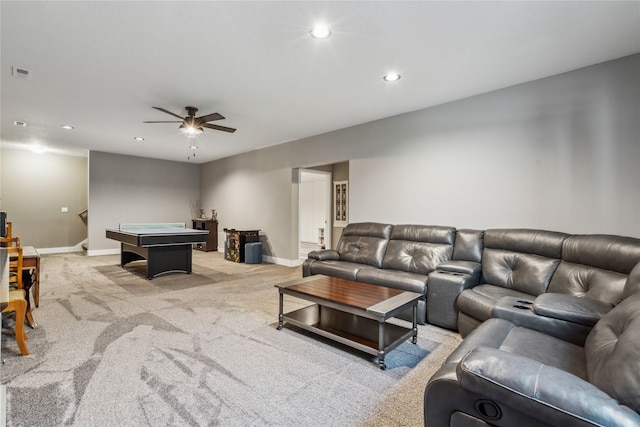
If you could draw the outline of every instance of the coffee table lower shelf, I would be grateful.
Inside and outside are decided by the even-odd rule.
[[[282,320],[316,334],[372,355],[378,356],[380,367],[384,369],[384,356],[389,352],[411,337],[416,337],[413,329],[375,320],[328,307],[315,304],[310,306],[284,314]]]

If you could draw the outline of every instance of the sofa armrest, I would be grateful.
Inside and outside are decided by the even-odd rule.
[[[458,295],[464,290],[476,286],[479,282],[479,274],[473,275],[457,272],[437,270],[429,274],[427,284],[427,321],[432,324],[453,330],[457,330],[458,309],[456,302]]]
[[[439,271],[453,273],[467,274],[471,276],[479,275],[481,268],[481,264],[477,262],[469,261],[462,261],[450,260],[439,264],[436,268],[436,271]]]
[[[468,353],[458,365],[456,370],[461,387],[471,392],[484,396],[499,407],[505,405],[518,410],[551,425],[566,425],[567,417],[603,426],[625,426],[640,425],[640,415],[624,405],[620,405],[606,393],[584,380],[567,372],[522,356],[496,349],[485,347],[477,347]]]
[[[565,294],[553,293],[546,293],[538,296],[535,300],[533,306],[534,312],[539,315],[585,325],[592,326],[614,307],[613,305],[607,302]]]
[[[310,258],[322,261],[331,260],[340,260],[340,255],[336,250],[328,249],[323,250],[313,251],[308,253],[308,258]]]
[[[584,346],[585,340],[592,328],[592,325],[588,325],[542,315],[534,311],[534,297],[529,298],[511,297],[508,296],[500,298],[492,310],[491,316],[495,318],[499,318],[507,320],[516,325],[537,331],[575,344],[580,346]]]

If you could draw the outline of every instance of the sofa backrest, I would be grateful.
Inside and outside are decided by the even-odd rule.
[[[484,248],[482,256],[482,282],[515,290],[536,296],[546,292],[550,280],[560,261],[562,250],[562,243],[569,236],[564,233],[540,230],[524,229],[491,229],[484,232]]]
[[[427,274],[435,270],[438,264],[451,259],[455,237],[455,228],[444,226],[412,225],[394,225],[382,264],[383,268],[422,274]]]
[[[615,305],[621,300],[627,277],[632,270],[640,261],[640,239],[609,235],[571,235],[563,242],[562,255],[562,260],[550,282],[548,292],[568,294],[604,301]]]
[[[585,353],[587,365],[587,375],[590,382],[621,403],[640,413],[640,356],[640,301],[640,293],[635,293],[621,302],[596,323],[585,341]]]
[[[348,224],[343,231],[342,236],[338,244],[337,249],[340,256],[340,260],[371,265],[380,268],[389,240],[393,226],[389,224],[385,224],[368,222]]]

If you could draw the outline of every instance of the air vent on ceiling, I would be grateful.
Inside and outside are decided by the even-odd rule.
[[[30,80],[32,75],[31,71],[24,68],[18,67],[12,67],[12,75],[17,78],[20,78]]]
[[[16,126],[22,127],[26,127],[27,125],[27,123],[22,121],[15,121],[12,123]]]

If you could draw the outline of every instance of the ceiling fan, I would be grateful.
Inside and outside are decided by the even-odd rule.
[[[182,117],[165,109],[158,107],[151,107],[180,119],[180,121],[145,121],[142,123],[181,123],[179,127],[181,132],[188,136],[195,136],[201,134],[205,128],[217,130],[232,133],[237,129],[208,123],[209,122],[224,119],[226,118],[218,113],[214,113],[198,117],[196,116],[198,109],[194,107],[187,106],[185,108],[187,112],[187,117]]]

